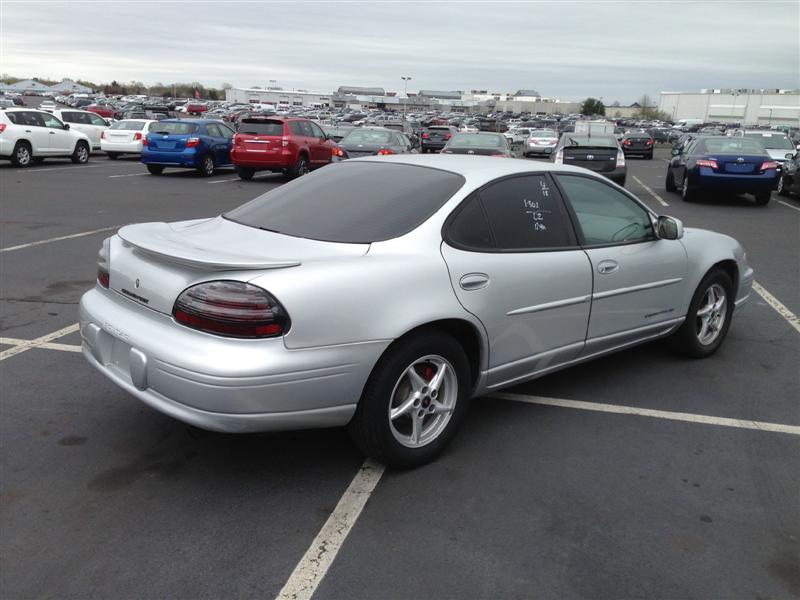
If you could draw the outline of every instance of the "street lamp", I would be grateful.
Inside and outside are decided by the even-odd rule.
[[[413,78],[409,76],[401,76],[401,78],[404,82],[404,93],[403,116],[404,122],[406,118],[407,102],[407,82]]]

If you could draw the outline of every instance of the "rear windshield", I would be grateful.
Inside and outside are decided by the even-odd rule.
[[[352,131],[347,133],[340,143],[372,144],[384,144],[389,142],[391,138],[391,132],[375,130],[355,129]]]
[[[161,122],[156,125],[153,125],[150,130],[151,133],[180,135],[185,134],[191,134],[197,132],[198,127],[195,123],[177,122]]]
[[[541,131],[534,131],[531,133],[531,137],[538,138],[555,138],[557,134],[553,131],[549,130],[543,130]]]
[[[283,121],[256,119],[243,119],[240,124],[238,129],[239,133],[248,134],[274,136],[283,136]]]
[[[110,127],[110,129],[115,130],[137,131],[141,131],[144,126],[144,122],[140,121],[119,121],[114,123]]]
[[[794,147],[788,137],[782,134],[762,133],[745,133],[743,137],[759,140],[764,147],[770,149],[781,149],[794,150]]]
[[[272,190],[250,202],[225,214],[225,218],[246,225],[292,236],[325,241],[349,243],[368,243],[395,238],[411,231],[430,217],[465,183],[460,175],[428,167],[374,162],[353,162],[347,161],[329,166]]]
[[[753,140],[740,138],[720,138],[716,139],[706,139],[699,142],[697,150],[700,152],[712,153],[749,154],[764,154],[765,150],[761,143]]]
[[[571,135],[567,135],[565,141],[565,146],[581,146],[604,147],[617,147],[617,140],[612,136],[593,136]]]
[[[484,147],[497,148],[503,146],[503,138],[495,135],[467,134],[457,134],[449,141],[449,146],[454,147]]]
[[[450,131],[450,127],[446,126],[431,126],[427,128],[428,130],[437,131],[445,131],[449,132]]]

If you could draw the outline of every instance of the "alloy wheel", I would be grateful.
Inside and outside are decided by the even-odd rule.
[[[78,159],[80,163],[84,163],[88,161],[88,151],[87,149],[84,145],[80,145],[77,152]]]
[[[21,166],[27,166],[31,161],[31,155],[30,151],[26,145],[20,144],[17,150],[16,155],[17,163]]]
[[[727,312],[727,296],[723,287],[719,284],[715,283],[708,288],[704,294],[701,303],[696,313],[696,333],[698,341],[703,345],[707,346],[713,344],[718,338],[726,320]]]
[[[411,448],[419,448],[430,444],[445,430],[453,414],[458,396],[458,380],[453,366],[443,356],[427,355],[416,360],[404,370],[395,385],[391,395],[388,410],[389,424],[393,436],[402,445]]]

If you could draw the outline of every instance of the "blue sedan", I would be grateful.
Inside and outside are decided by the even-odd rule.
[[[166,167],[190,168],[195,169],[203,176],[211,176],[217,168],[232,166],[230,154],[234,132],[226,125],[220,121],[205,119],[195,119],[189,120],[174,119],[161,121],[153,125],[144,141],[141,159],[151,174],[160,175]]]
[[[715,192],[748,193],[754,195],[757,205],[765,205],[769,202],[772,190],[776,187],[778,175],[778,165],[759,142],[751,139],[716,136],[697,138],[684,147],[673,149],[673,157],[668,167],[666,178],[666,190],[676,192],[680,190],[685,201],[693,201],[703,191]]]

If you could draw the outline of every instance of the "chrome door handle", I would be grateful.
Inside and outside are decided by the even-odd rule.
[[[606,260],[599,263],[597,269],[600,274],[609,274],[618,271],[619,267],[618,263],[612,260]]]
[[[482,289],[488,286],[490,280],[488,275],[481,273],[471,273],[465,275],[460,278],[459,284],[461,288],[467,291],[470,291]]]

